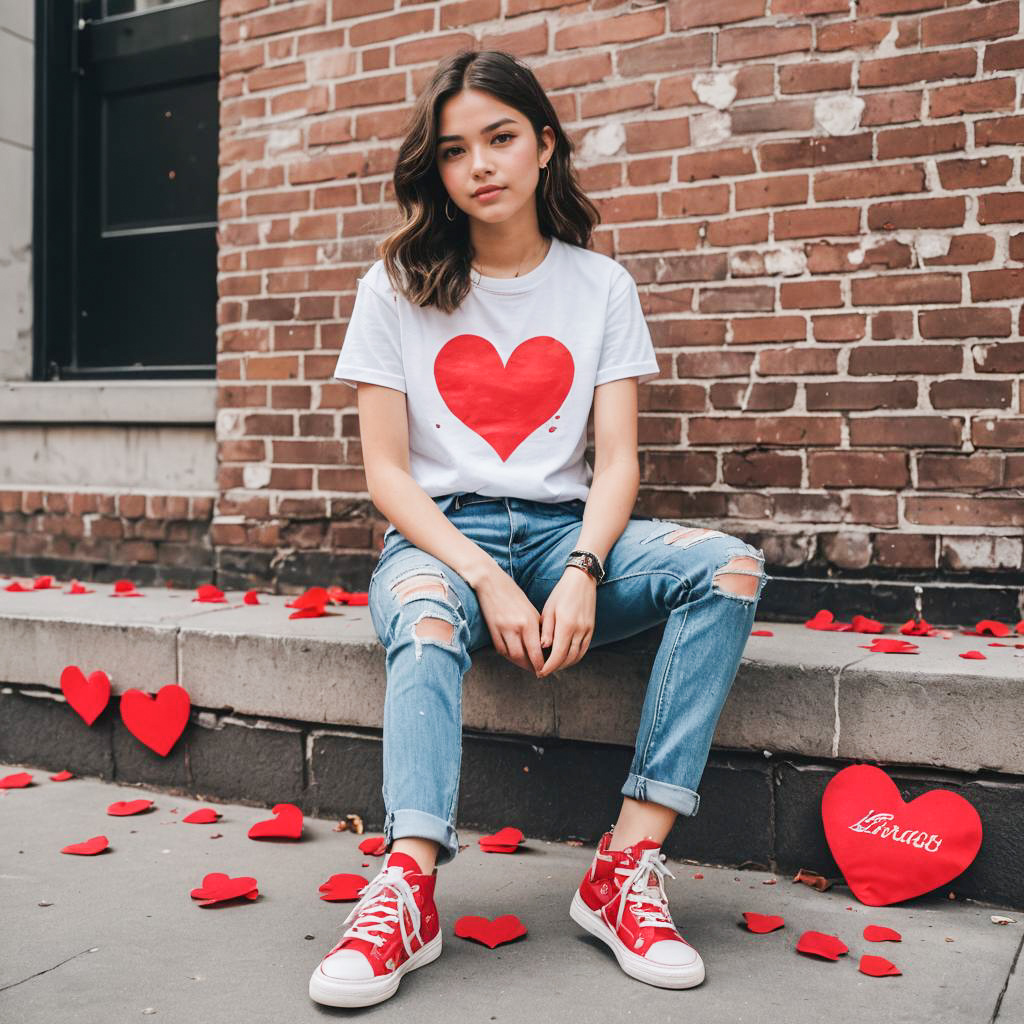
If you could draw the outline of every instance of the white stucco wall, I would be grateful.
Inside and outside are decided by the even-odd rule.
[[[33,183],[34,5],[33,0],[0,0],[0,380],[29,380],[32,372],[32,282],[31,278]]]

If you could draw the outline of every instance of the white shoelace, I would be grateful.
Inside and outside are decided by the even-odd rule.
[[[420,887],[410,887],[401,868],[396,865],[383,870],[360,891],[364,894],[343,922],[343,928],[355,919],[355,923],[342,936],[339,945],[347,939],[363,939],[371,942],[378,947],[382,946],[397,922],[406,954],[412,956],[410,938],[414,937],[423,942],[420,932],[420,911],[412,894]],[[402,908],[407,908],[412,922],[412,933],[407,932]]]
[[[665,856],[654,849],[647,849],[642,852],[636,867],[632,869],[621,866],[615,868],[615,873],[629,876],[622,880],[620,890],[623,894],[619,902],[616,924],[616,931],[619,927],[628,901],[640,927],[669,927],[675,930],[675,925],[671,918],[663,883],[664,875],[675,878],[674,874],[664,865]]]

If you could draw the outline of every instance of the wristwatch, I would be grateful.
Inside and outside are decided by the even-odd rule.
[[[599,585],[605,577],[605,571],[599,558],[595,553],[583,550],[573,550],[566,561],[566,566],[573,565],[582,568],[595,579]]]

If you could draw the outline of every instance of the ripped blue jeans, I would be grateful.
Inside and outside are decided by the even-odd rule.
[[[588,650],[636,634],[665,621],[666,625],[648,682],[632,766],[620,792],[635,799],[653,801],[689,816],[696,815],[701,797],[696,791],[705,766],[716,724],[741,660],[765,580],[763,551],[729,534],[668,521],[633,516],[604,560],[605,578],[597,587],[594,630]],[[417,548],[391,525],[370,581],[368,604],[374,628],[386,651],[387,686],[383,722],[383,794],[386,811],[385,838],[421,837],[439,842],[438,866],[451,862],[460,848],[455,825],[462,753],[462,680],[471,663],[470,652],[491,644],[490,632],[473,589],[443,561]],[[461,493],[433,498],[456,528],[484,549],[513,578],[539,612],[564,571],[566,559],[578,542],[585,503],[581,500],[553,503]]]

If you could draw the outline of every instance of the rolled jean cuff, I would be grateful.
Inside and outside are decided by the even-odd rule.
[[[433,840],[440,844],[435,865],[439,867],[451,862],[458,853],[459,849],[458,835],[454,827],[448,822],[427,812],[414,809],[400,809],[388,814],[385,823],[385,835],[389,849],[395,839],[411,837],[423,838]]]
[[[700,794],[690,789],[648,779],[631,772],[628,776],[621,793],[634,799],[654,802],[669,807],[686,816],[693,816],[697,814],[700,802]]]

